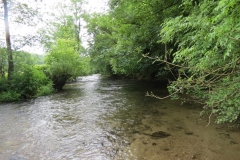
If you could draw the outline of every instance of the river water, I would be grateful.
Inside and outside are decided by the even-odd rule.
[[[80,78],[78,82],[66,85],[63,91],[52,95],[29,100],[28,101],[4,104],[0,104],[0,160],[63,160],[67,159],[76,160],[138,160],[185,159],[239,159],[240,155],[240,139],[238,125],[217,125],[212,122],[208,128],[205,128],[208,122],[208,117],[199,117],[200,108],[191,104],[180,105],[180,101],[172,101],[168,99],[160,100],[145,96],[146,91],[151,91],[160,96],[166,96],[168,93],[165,87],[158,82],[146,81],[114,80],[101,79],[100,75],[92,75]]]

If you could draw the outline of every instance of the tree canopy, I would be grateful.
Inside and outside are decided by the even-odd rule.
[[[240,113],[240,96],[239,91],[240,83],[239,66],[240,62],[239,51],[240,47],[239,42],[240,38],[239,7],[239,0],[226,0],[210,1],[204,0],[194,4],[190,1],[186,0],[183,4],[183,13],[174,18],[166,19],[162,26],[160,33],[159,42],[165,43],[174,42],[178,49],[177,51],[173,53],[174,56],[173,63],[180,66],[178,70],[179,75],[176,81],[173,82],[169,88],[174,92],[186,92],[194,96],[196,102],[203,103],[206,108],[210,108],[210,114],[218,114],[217,123],[236,121]],[[186,10],[188,10],[188,16],[185,15]]]
[[[159,64],[152,63],[152,60],[143,58],[142,54],[147,54],[153,56],[164,56],[165,45],[157,44],[160,27],[166,17],[176,15],[179,11],[178,6],[179,2],[174,0],[165,2],[161,1],[152,1],[148,0],[142,1],[137,1],[131,0],[129,1],[123,0],[117,1],[109,1],[110,9],[109,14],[94,15],[89,19],[87,19],[88,23],[88,31],[93,37],[93,42],[91,43],[90,54],[93,58],[93,62],[98,61],[100,66],[104,65],[110,73],[123,75],[135,78],[148,77],[154,77],[158,75],[164,75],[164,72]]]
[[[43,28],[38,32],[42,34],[42,38],[41,42],[47,52],[46,61],[46,72],[48,76],[52,79],[54,88],[60,90],[70,78],[74,79],[78,76],[88,74],[90,70],[88,65],[89,57],[85,55],[85,50],[82,44],[80,34],[81,28],[80,19],[82,16],[83,12],[81,8],[82,2],[81,0],[73,0],[69,3],[59,3],[57,7],[59,11],[58,14],[60,15],[55,15],[55,13],[51,13],[52,16],[55,17],[51,22],[47,21],[48,25],[48,28]]]
[[[216,122],[219,123],[236,121],[240,113],[240,92],[239,65],[240,61],[239,54],[240,29],[239,16],[239,0],[219,0],[215,1],[199,0],[185,0],[181,1],[173,0],[144,0],[140,1],[130,0],[110,0],[109,3],[110,8],[108,14],[96,14],[87,19],[88,23],[88,31],[93,37],[89,52],[99,71],[122,75],[135,78],[157,76],[166,77],[170,83],[168,87],[172,97],[177,99],[179,94],[186,93],[190,95],[190,100],[203,105],[204,112],[208,114],[217,116]],[[147,95],[160,98],[151,93]]]

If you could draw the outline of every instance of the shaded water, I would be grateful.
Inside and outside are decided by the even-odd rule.
[[[0,159],[18,160],[59,159],[94,160],[157,159],[237,159],[240,157],[240,146],[239,131],[234,128],[227,128],[224,126],[211,125],[205,130],[208,118],[199,118],[199,109],[195,108],[191,105],[180,105],[180,101],[160,100],[144,96],[146,91],[152,91],[156,94],[162,96],[168,95],[166,88],[161,88],[159,83],[147,81],[105,80],[100,78],[100,75],[91,75],[93,76],[82,77],[79,82],[66,85],[65,90],[59,93],[50,96],[42,97],[24,102],[5,104],[0,105]],[[168,135],[162,138],[160,133]]]

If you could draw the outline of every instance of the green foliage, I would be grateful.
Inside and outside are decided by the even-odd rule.
[[[46,30],[45,26],[40,32],[43,36],[41,42],[44,47],[47,51],[47,55],[45,59],[46,64],[46,68],[45,72],[48,76],[53,82],[53,87],[58,90],[61,90],[64,85],[65,85],[66,81],[74,79],[78,76],[83,75],[89,74],[90,68],[89,61],[90,61],[89,57],[85,54],[86,50],[82,47],[81,43],[80,32],[81,26],[80,19],[82,16],[82,9],[81,9],[83,1],[81,0],[71,0],[71,3],[59,2],[56,7],[60,14],[56,15],[52,12],[53,20],[51,21],[46,21],[48,27]]]
[[[55,46],[53,44],[52,48],[49,53],[46,57],[47,71],[48,76],[53,80],[54,87],[59,90],[61,90],[64,85],[69,78],[74,78],[80,75],[88,74],[86,72],[90,71],[89,70],[87,66],[88,61],[86,57],[82,57],[78,54],[76,49],[77,43],[75,40],[63,39],[58,39]]]
[[[93,62],[101,72],[111,72],[108,74],[117,74],[135,78],[140,77],[146,77],[157,76],[159,71],[159,65],[146,58],[143,58],[143,54],[147,54],[152,57],[161,57],[165,55],[165,46],[157,43],[160,26],[164,19],[164,18],[169,16],[173,17],[179,9],[177,4],[180,2],[172,0],[169,1],[153,0],[136,1],[132,0],[128,1],[124,0],[115,1],[110,1],[110,13],[99,15],[95,14],[87,18],[89,33],[93,35],[93,42],[91,43],[89,52]]]
[[[55,9],[59,14],[56,15],[56,13],[51,13],[52,20],[51,21],[47,20],[45,22],[46,26],[43,27],[45,28],[40,29],[38,33],[42,35],[41,43],[44,47],[46,51],[49,51],[59,38],[60,39],[69,39],[73,40],[77,42],[75,47],[79,54],[85,49],[82,47],[80,34],[81,26],[81,18],[83,13],[82,7],[83,1],[81,0],[71,0],[70,3],[65,1],[60,1],[56,4]]]
[[[233,122],[240,116],[240,101],[239,103],[240,96],[239,92],[240,80],[239,68],[240,64],[239,53],[240,47],[239,43],[240,39],[240,27],[238,17],[240,8],[238,0],[225,0],[211,1],[203,0],[196,4],[189,0],[184,0],[182,7],[184,8],[182,13],[178,17],[166,19],[160,32],[161,38],[159,42],[166,43],[175,43],[178,49],[174,54],[173,66],[178,66],[179,79],[171,84],[171,93],[177,92],[186,92],[193,97],[195,101],[205,105],[204,108],[209,109],[212,113],[217,115],[216,123]]]
[[[34,59],[35,64],[40,65],[44,65],[44,60],[45,56],[43,55],[35,54],[31,54],[33,61]]]
[[[90,62],[91,58],[88,56],[81,56],[79,62],[78,66],[76,66],[76,68],[78,71],[76,75],[75,74],[75,79],[77,76],[90,75],[88,74],[92,73],[92,68],[91,70]]]
[[[7,55],[6,48],[0,48],[0,75],[3,79],[5,77],[5,73],[7,73]]]
[[[29,26],[26,28],[32,27],[37,25],[39,19],[36,19],[38,13],[37,8],[31,7],[26,3],[18,1],[9,1],[5,0],[1,3],[5,7],[1,6],[6,14],[4,16],[4,20],[6,28],[6,43],[0,43],[8,45],[0,48],[0,76],[1,74],[0,83],[0,102],[7,102],[17,100],[24,98],[29,98],[37,95],[40,87],[48,85],[50,90],[51,86],[51,81],[47,78],[43,72],[43,70],[39,70],[34,67],[36,63],[34,56],[29,53],[22,51],[18,50],[27,45],[32,46],[36,41],[37,37],[33,32],[29,33],[32,35],[21,35],[21,33],[10,37],[9,28],[8,19],[16,26],[21,27],[19,28]],[[5,80],[5,77],[8,77],[8,81]]]
[[[27,65],[25,65],[23,70],[22,72],[18,72],[13,75],[13,79],[10,85],[10,90],[15,91],[15,92],[20,94],[22,98],[29,98],[37,95],[40,87],[47,85],[50,83],[49,79],[46,77],[42,70],[37,69]]]
[[[2,62],[2,68],[0,82],[0,102],[8,102],[37,96],[46,95],[51,93],[54,91],[53,89],[51,80],[45,75],[44,70],[47,69],[43,66],[39,66],[35,65],[38,64],[41,60],[42,56],[34,55],[31,54],[23,51],[14,51],[13,54],[15,67],[15,71],[13,74],[12,79],[11,81],[7,81],[6,77],[7,63],[7,56],[5,50],[7,49],[3,48],[0,48],[0,59]]]
[[[7,91],[8,88],[7,81],[5,78],[0,78],[0,91]]]
[[[14,64],[15,68],[15,72],[19,72],[23,71],[26,66],[26,65],[31,66],[35,65],[36,63],[35,59],[33,57],[30,53],[23,51],[14,51],[13,54]]]
[[[15,92],[16,91],[13,91],[9,90],[11,91],[6,91],[0,92],[0,102],[9,102],[16,101],[21,99],[21,95],[20,94]]]
[[[77,54],[75,49],[76,45],[76,42],[73,40],[62,39],[58,39],[56,43],[56,45],[54,45],[49,53],[46,57],[46,64],[49,65],[49,70],[52,75],[61,74],[63,74],[76,75],[78,71],[79,70],[75,69],[75,66],[78,66],[79,60],[80,57],[78,53]]]
[[[37,91],[37,96],[43,96],[48,95],[54,92],[55,91],[53,87],[53,83],[50,81],[48,84],[40,86]]]
[[[20,68],[23,70],[15,73],[14,74],[10,83],[8,82],[4,79],[0,78],[0,102],[7,102],[14,101],[26,98],[28,98],[45,95],[52,93],[54,91],[52,86],[52,82],[48,79],[44,73],[43,68],[43,67],[38,66],[32,67],[26,64]]]

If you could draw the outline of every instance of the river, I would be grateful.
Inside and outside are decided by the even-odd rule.
[[[239,130],[236,125],[217,125],[212,122],[209,127],[205,128],[208,122],[208,116],[199,118],[200,107],[190,104],[185,104],[181,105],[180,101],[173,101],[169,99],[159,100],[149,97],[145,97],[146,91],[151,91],[160,96],[166,96],[168,93],[165,87],[158,82],[148,81],[120,80],[112,80],[102,79],[100,75],[90,75],[92,76],[80,77],[78,82],[69,84],[65,86],[63,91],[51,95],[25,101],[5,104],[0,104],[0,159],[3,160],[116,160],[147,160],[204,159],[208,160],[217,159],[219,160],[224,159],[238,160],[240,156],[240,141]]]

